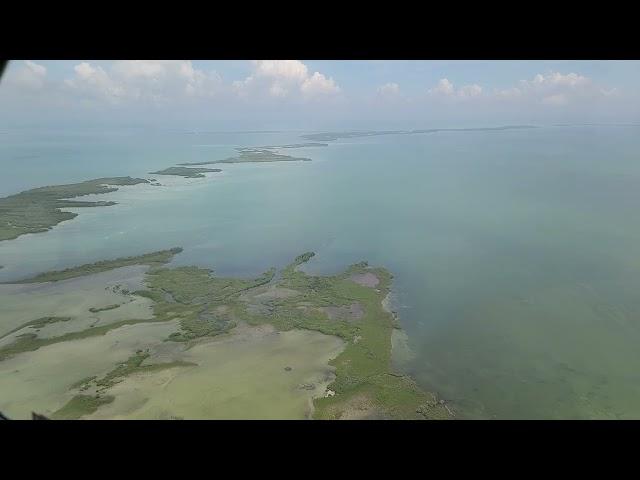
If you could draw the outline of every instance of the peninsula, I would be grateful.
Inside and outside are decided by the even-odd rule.
[[[125,186],[149,183],[146,179],[127,177],[112,177],[110,178],[100,178],[72,184],[40,187],[32,189],[0,199],[0,241],[14,239],[26,234],[46,232],[59,223],[74,218],[79,214],[61,210],[65,208],[95,207],[116,205],[111,201],[77,201],[68,199],[93,194],[100,194],[112,192],[118,190],[117,186]]]

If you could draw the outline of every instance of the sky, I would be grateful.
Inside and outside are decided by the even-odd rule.
[[[561,123],[640,123],[640,61],[451,61],[369,60],[365,61],[271,60],[244,61],[128,60],[121,61],[89,60],[16,60],[10,62],[0,83],[0,128],[152,128],[194,131],[402,129],[498,126],[512,124],[543,125]]]

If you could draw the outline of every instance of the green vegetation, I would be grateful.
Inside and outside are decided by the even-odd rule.
[[[424,392],[408,377],[394,373],[391,364],[391,335],[395,323],[392,314],[383,309],[382,302],[388,293],[392,277],[390,273],[381,268],[371,268],[364,262],[349,267],[344,273],[334,276],[310,276],[295,268],[313,257],[313,252],[307,252],[299,256],[289,265],[283,269],[277,287],[297,291],[299,295],[267,301],[264,309],[257,315],[249,313],[248,309],[237,311],[245,313],[242,318],[252,324],[268,323],[283,331],[298,328],[316,330],[322,333],[336,335],[348,342],[345,350],[330,363],[336,368],[336,380],[328,387],[335,395],[315,400],[315,418],[349,418],[357,402],[364,403],[369,406],[368,416],[374,418],[445,418],[449,416],[444,406],[436,401],[432,395]],[[329,319],[323,308],[345,306],[356,302],[363,306],[363,316],[359,318]],[[375,288],[360,285],[351,280],[352,275],[372,273],[380,280]],[[250,303],[257,301],[255,297],[246,301]]]
[[[50,338],[40,338],[34,334],[24,334],[17,337],[15,342],[0,349],[0,359],[55,343],[100,335],[125,325],[147,322],[179,321],[179,331],[172,333],[166,341],[187,342],[187,349],[196,339],[226,333],[241,321],[251,325],[270,324],[279,330],[306,329],[340,337],[346,342],[346,348],[330,363],[335,369],[336,378],[328,387],[329,397],[315,399],[315,417],[322,419],[355,418],[450,418],[448,407],[434,396],[421,390],[409,377],[394,372],[391,362],[391,335],[397,324],[393,315],[382,307],[393,277],[384,268],[370,268],[366,262],[361,262],[334,276],[312,276],[297,269],[316,254],[309,252],[299,255],[276,276],[276,269],[271,269],[254,279],[216,277],[211,270],[194,267],[165,268],[157,265],[167,262],[180,248],[161,252],[69,269],[76,277],[119,266],[140,263],[157,266],[146,273],[146,289],[132,293],[153,300],[154,319],[126,320]],[[142,364],[150,355],[149,350],[139,350],[103,377],[82,379],[71,387],[85,391],[93,386],[101,394],[130,374],[191,365],[182,361],[147,365]],[[95,410],[109,398],[78,395],[54,415],[58,418],[77,418]],[[50,272],[35,278],[71,278],[61,272]],[[375,287],[362,283],[362,276],[375,276]]]
[[[227,163],[258,163],[269,162],[292,161],[310,161],[310,158],[294,157],[287,155],[277,154],[267,149],[276,147],[267,147],[265,148],[236,148],[241,155],[221,160],[216,160],[203,162],[185,163],[178,164],[184,166],[192,166]]]
[[[182,248],[178,247],[137,256],[126,257],[102,261],[69,268],[64,270],[47,272],[39,274],[33,277],[10,283],[31,283],[54,282],[78,277],[102,272],[122,267],[136,265],[147,265],[152,267],[156,267],[169,262],[175,254],[182,252]]]
[[[30,327],[34,329],[38,329],[43,327],[49,324],[60,322],[65,322],[73,319],[70,317],[53,317],[42,317],[19,326],[1,336],[0,335],[0,339],[10,335],[24,328]]]
[[[97,378],[95,375],[93,376],[86,377],[70,385],[70,389],[75,389],[79,388],[81,390],[86,390],[89,386],[90,383]]]
[[[191,366],[197,365],[190,362],[177,361],[157,364],[143,365],[141,364],[151,355],[147,349],[146,351],[138,351],[124,362],[108,373],[102,378],[95,381],[99,393],[109,388],[123,380],[126,376],[138,373],[144,373],[153,372],[169,368]]]
[[[443,132],[485,131],[498,131],[514,129],[521,129],[538,128],[534,126],[524,125],[507,125],[509,126],[470,128],[438,128],[432,129],[410,130],[374,131],[357,131],[331,132],[308,134],[303,135],[301,137],[309,140],[330,141],[347,138],[353,138],[370,136],[389,135],[424,134]]]
[[[267,284],[273,280],[276,270],[271,269],[255,279],[237,279],[219,278],[212,276],[210,270],[193,267],[182,267],[173,269],[160,269],[149,273],[147,283],[149,290],[134,293],[154,300],[154,316],[160,320],[179,319],[181,329],[170,336],[169,341],[189,341],[200,337],[217,335],[228,331],[236,325],[237,298],[245,291]]]
[[[175,167],[171,167],[155,172],[150,172],[151,174],[181,176],[185,178],[203,178],[205,177],[204,173],[213,172],[221,172],[221,169],[199,168]]]
[[[371,136],[407,133],[406,131],[347,131],[345,132],[332,132],[308,134],[302,135],[302,138],[321,141],[333,141],[338,139]]]
[[[93,413],[101,406],[113,402],[115,397],[109,395],[103,396],[98,395],[94,396],[80,394],[75,396],[60,409],[55,412],[51,415],[51,419],[61,419],[65,420],[78,419],[85,415]]]
[[[327,143],[310,142],[306,143],[299,143],[295,144],[277,145],[260,147],[263,149],[292,149],[296,148],[317,147],[327,147],[328,145]]]
[[[13,239],[28,233],[38,233],[47,231],[59,223],[74,218],[78,214],[60,210],[66,208],[112,206],[115,202],[98,201],[94,202],[69,200],[68,199],[87,195],[107,193],[117,190],[116,186],[133,185],[144,183],[148,183],[147,180],[129,177],[114,177],[112,178],[100,178],[79,183],[35,188],[8,197],[0,198],[0,241]]]
[[[31,333],[18,335],[13,343],[0,347],[0,361],[4,360],[17,354],[36,350],[46,346],[58,343],[82,339],[95,336],[104,335],[110,331],[126,325],[132,325],[140,323],[147,323],[159,321],[156,319],[128,319],[96,327],[91,327],[81,331],[71,332],[60,336],[43,338]]]
[[[347,347],[332,363],[336,368],[336,379],[329,387],[336,395],[316,400],[316,417],[321,418],[337,418],[348,416],[354,400],[364,398],[371,407],[370,415],[393,418],[446,418],[448,414],[442,405],[432,396],[420,390],[410,378],[393,373],[391,365],[391,334],[394,327],[394,317],[382,308],[382,300],[387,295],[392,276],[385,270],[369,268],[366,263],[355,264],[343,273],[332,277],[311,276],[295,269],[313,257],[313,251],[297,256],[293,262],[284,268],[279,279],[274,281],[273,269],[255,280],[220,278],[213,277],[210,271],[193,267],[170,269],[159,269],[149,275],[149,290],[143,293],[157,301],[154,308],[157,317],[169,319],[180,318],[182,331],[172,335],[171,340],[184,341],[228,331],[239,319],[254,325],[268,323],[281,330],[301,328],[339,336],[347,342]],[[330,319],[322,308],[346,306],[356,302],[363,306],[364,315],[359,318]],[[352,275],[372,273],[380,280],[376,288],[362,286],[351,280]],[[268,294],[275,291],[288,293],[282,296]]]
[[[104,311],[112,310],[117,308],[120,307],[120,304],[114,304],[103,307],[92,307],[88,310],[92,313],[98,313]]]

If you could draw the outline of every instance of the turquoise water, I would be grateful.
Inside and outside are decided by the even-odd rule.
[[[41,271],[175,246],[186,248],[173,263],[207,266],[222,274],[252,275],[285,263],[306,249],[318,252],[307,270],[328,274],[360,259],[386,267],[394,273],[394,302],[416,357],[404,367],[418,382],[450,401],[460,416],[475,418],[640,418],[640,294],[640,222],[636,221],[640,198],[640,139],[634,127],[546,127],[537,129],[490,132],[443,132],[427,135],[369,137],[331,143],[329,147],[291,150],[287,153],[314,158],[312,162],[234,165],[222,165],[223,172],[202,180],[189,181],[160,177],[165,187],[128,187],[107,196],[119,202],[115,207],[78,210],[80,216],[47,232],[0,243],[0,280],[10,280]],[[181,134],[177,132],[111,132],[107,133],[5,132],[0,139],[0,194],[9,194],[29,187],[115,175],[146,176],[146,172],[185,162],[225,158],[236,146],[300,143],[299,133],[223,134]]]

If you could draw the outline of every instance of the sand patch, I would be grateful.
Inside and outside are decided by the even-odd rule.
[[[391,341],[392,345],[392,360],[395,367],[402,367],[404,366],[416,358],[416,355],[410,347],[408,341],[408,337],[405,331],[401,329],[394,328],[392,331]]]
[[[377,276],[370,272],[362,274],[357,274],[351,275],[349,279],[354,282],[360,285],[368,287],[375,287],[379,284],[379,280]]]
[[[63,406],[78,391],[69,389],[74,383],[91,376],[101,376],[112,370],[116,364],[124,361],[139,349],[151,348],[159,344],[179,327],[177,322],[163,322],[123,326],[104,335],[50,345],[31,352],[26,352],[0,362],[0,411],[14,419],[25,419],[30,417],[32,411],[48,415]]]
[[[125,294],[123,290],[133,291],[143,287],[143,277],[147,267],[143,266],[132,266],[63,281],[38,284],[16,284],[0,285],[0,337],[32,320],[47,316],[72,317],[73,321],[51,324],[37,332],[41,336],[54,336],[70,332],[83,330],[93,324],[102,325],[129,318],[147,319],[152,318],[152,300]],[[115,304],[122,305],[118,308],[93,313],[89,310]],[[14,333],[35,333],[33,329],[29,328]]]
[[[327,385],[334,379],[333,368],[328,365],[329,360],[337,356],[345,346],[339,338],[310,331],[298,330],[279,332],[267,325],[256,327],[240,325],[230,333],[217,338],[205,340],[183,353],[182,360],[197,363],[198,367],[180,367],[149,374],[140,374],[129,377],[108,391],[117,397],[113,403],[102,407],[89,418],[138,419],[166,419],[170,418],[203,419],[301,419],[310,417],[312,410],[312,398],[323,395]]]

